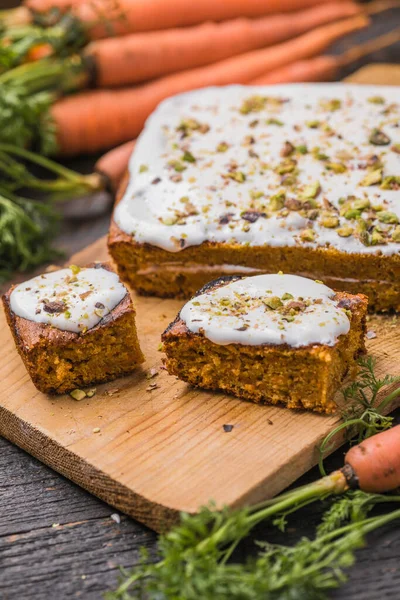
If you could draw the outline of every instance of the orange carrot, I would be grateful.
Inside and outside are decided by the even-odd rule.
[[[265,85],[283,83],[312,82],[329,81],[336,78],[339,65],[336,57],[324,55],[312,59],[297,61],[281,68],[275,70],[253,80],[251,83],[255,85]]]
[[[373,53],[397,43],[400,39],[400,28],[397,28],[361,44],[352,46],[349,50],[340,55],[332,56],[321,56],[306,60],[300,60],[267,73],[260,77],[254,79],[251,83],[255,85],[263,85],[283,83],[310,82],[327,81],[339,78],[341,68],[350,64],[369,54]]]
[[[293,57],[305,58],[317,55],[338,38],[367,24],[369,20],[362,15],[320,27],[293,40],[267,49],[259,50],[221,61],[212,65],[168,76],[140,87],[114,90],[95,90],[62,99],[53,106],[52,113],[58,132],[58,139],[60,152],[67,155],[90,152],[114,146],[137,136],[150,113],[154,110],[160,101],[172,95],[201,87],[239,83],[248,83],[269,70],[276,69],[293,61]]]
[[[112,33],[119,35],[136,32],[165,29],[199,24],[207,20],[216,21],[222,21],[242,17],[257,17],[275,13],[290,12],[317,5],[328,3],[331,0],[245,0],[197,0],[193,2],[185,0],[73,0],[69,2],[65,0],[26,0],[25,4],[33,11],[43,12],[54,6],[64,11],[70,4],[76,17],[86,23],[92,38],[107,37]]]
[[[126,142],[126,143],[111,150],[104,155],[96,162],[95,171],[104,175],[105,175],[108,181],[111,191],[115,192],[117,189],[128,167],[129,159],[133,151],[136,141],[136,140]]]
[[[400,425],[374,436],[370,437],[348,451],[345,457],[345,463],[350,466],[357,480],[357,484],[363,491],[368,492],[378,493],[390,491],[400,486]]]
[[[273,45],[294,37],[321,25],[360,13],[360,6],[350,1],[342,1],[314,7],[291,15],[275,15],[253,20],[239,19],[222,23],[205,23],[196,27],[129,35],[121,38],[112,38],[96,41],[88,46],[85,54],[94,61],[96,71],[96,82],[99,87],[115,86],[145,81],[171,73],[212,63],[223,59],[259,48]]]

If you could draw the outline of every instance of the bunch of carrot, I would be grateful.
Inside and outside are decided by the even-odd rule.
[[[335,78],[340,65],[338,59],[320,55],[336,40],[369,24],[366,8],[352,0],[246,0],[201,0],[191,3],[186,0],[26,0],[22,7],[3,15],[3,22],[11,29],[14,23],[54,25],[57,19],[69,14],[72,30],[75,25],[84,30],[87,42],[80,55],[81,86],[97,88],[58,98],[52,107],[51,114],[56,130],[59,155],[73,155],[107,149],[136,138],[148,116],[162,100],[169,96],[196,88],[213,85],[329,80]],[[126,152],[118,151],[103,161],[103,171],[109,167],[115,176],[126,164]],[[55,62],[62,59],[54,56],[41,59]],[[37,57],[46,53],[42,46]]]

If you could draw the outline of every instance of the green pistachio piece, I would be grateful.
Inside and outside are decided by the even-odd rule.
[[[275,172],[282,175],[284,174],[291,173],[295,170],[297,164],[295,160],[289,159],[283,161],[275,168]]]
[[[243,183],[246,179],[246,175],[242,172],[238,171],[234,171],[228,174],[227,173],[227,177],[239,183]]]
[[[385,101],[383,97],[381,96],[373,96],[368,98],[368,102],[372,103],[373,104],[384,104]]]
[[[269,203],[269,208],[273,211],[275,212],[282,209],[284,207],[285,199],[286,197],[285,192],[279,192],[271,197]]]
[[[343,215],[347,220],[356,219],[359,217],[360,217],[361,213],[359,210],[352,208],[350,208],[346,210]]]
[[[284,293],[282,296],[282,300],[290,300],[294,298],[292,294],[288,293]]]
[[[194,157],[192,153],[186,150],[183,155],[182,157],[182,161],[183,160],[190,163],[194,163],[196,162],[196,158]]]
[[[342,226],[344,227],[339,228],[336,230],[337,234],[341,237],[349,237],[354,233],[354,229],[352,227],[346,226]]]
[[[356,229],[357,232],[359,233],[363,231],[367,231],[369,226],[368,222],[364,219],[361,219],[361,218],[357,220]]]
[[[217,148],[217,152],[222,153],[226,152],[228,150],[229,146],[226,142],[222,142],[218,144]]]
[[[142,173],[148,171],[148,166],[144,164],[140,165],[139,169],[139,173]]]
[[[247,115],[252,112],[259,112],[264,109],[267,102],[267,98],[259,95],[255,95],[246,99],[243,103],[239,110],[241,114]]]
[[[80,401],[87,397],[87,396],[86,392],[80,389],[75,389],[70,392],[70,397],[77,401]]]
[[[321,190],[321,186],[318,180],[306,186],[305,187],[301,195],[300,194],[300,198],[306,199],[310,199],[315,198],[317,197]]]
[[[308,128],[315,129],[319,127],[321,123],[319,120],[310,120],[312,121],[307,121],[306,124]]]
[[[315,240],[316,235],[313,229],[305,229],[300,233],[300,237],[302,241],[307,242],[311,242]]]
[[[169,165],[173,167],[176,172],[183,172],[187,167],[179,161],[177,160],[173,160],[169,162]]]
[[[285,124],[281,121],[275,118],[270,118],[266,120],[266,124],[269,125],[275,125],[281,127]]]
[[[381,189],[392,190],[396,190],[400,188],[400,176],[385,176],[383,180],[380,187]]]
[[[326,169],[333,171],[333,172],[338,174],[343,173],[347,171],[347,168],[343,163],[329,162],[326,165]]]
[[[377,245],[386,243],[384,236],[378,231],[375,229],[374,229],[371,235],[371,245]]]
[[[321,226],[327,228],[336,228],[340,223],[340,221],[338,217],[334,215],[330,215],[332,216],[327,216],[323,217],[320,221]]]
[[[389,211],[381,211],[377,213],[377,217],[380,222],[391,224],[396,224],[400,221],[399,220],[398,216],[394,213]]]
[[[400,242],[400,226],[397,226],[393,231],[391,235],[391,237],[394,242]]]
[[[370,202],[368,198],[364,198],[360,199],[356,199],[352,204],[352,207],[357,210],[361,210],[362,211],[370,207]]]
[[[371,244],[371,238],[370,234],[366,231],[361,231],[359,234],[359,238],[362,244],[366,246],[370,246]]]
[[[398,154],[400,154],[400,143],[395,143],[397,144],[394,144],[391,148],[392,151]]]
[[[340,109],[341,105],[342,105],[341,100],[337,99],[330,99],[332,100],[322,101],[321,100],[320,105],[323,110],[327,110],[328,111],[333,112],[339,109]]]
[[[295,149],[297,153],[304,155],[308,153],[308,149],[306,145],[304,144],[297,146]],[[400,150],[399,151],[400,153]]]
[[[391,140],[390,139],[385,133],[380,130],[376,128],[374,128],[371,133],[369,137],[369,142],[374,145],[379,146],[384,146],[390,144]]]
[[[283,304],[281,300],[278,296],[272,296],[263,300],[263,303],[269,308],[273,310],[275,310],[283,306]]]
[[[367,173],[364,178],[360,181],[360,185],[363,186],[370,186],[375,185],[382,182],[383,170],[381,169],[377,169]]]

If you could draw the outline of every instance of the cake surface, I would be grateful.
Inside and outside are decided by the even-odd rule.
[[[3,297],[6,316],[18,350],[35,385],[41,391],[51,393],[61,393],[94,383],[111,380],[130,372],[144,360],[138,342],[135,321],[135,311],[128,291],[120,281],[118,275],[105,263],[98,263],[81,268],[74,266],[43,274],[11,288]]]
[[[220,279],[207,285],[183,307],[177,318],[163,334],[167,370],[192,385],[223,391],[260,403],[281,403],[291,408],[305,408],[327,413],[335,411],[333,397],[347,373],[355,375],[357,357],[365,351],[364,337],[367,302],[364,296],[335,292],[320,282],[292,275],[277,274],[241,278],[233,277]]]
[[[400,183],[400,108],[397,89],[383,86],[357,86],[345,84],[308,84],[261,87],[234,86],[202,89],[171,98],[163,102],[148,120],[130,161],[128,181],[124,183],[113,217],[109,240],[110,251],[124,279],[144,293],[186,296],[193,292],[193,286],[210,280],[210,268],[218,276],[244,268],[265,272],[285,271],[328,280],[339,289],[366,291],[371,297],[371,305],[378,310],[400,308],[400,291],[397,283],[400,276],[400,206],[398,202]]]

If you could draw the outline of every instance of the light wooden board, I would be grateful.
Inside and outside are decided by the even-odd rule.
[[[141,344],[147,359],[145,365],[130,377],[99,386],[94,398],[76,402],[67,396],[51,397],[42,394],[34,388],[16,351],[2,311],[0,315],[0,434],[107,502],[158,531],[169,525],[181,510],[193,512],[213,499],[217,505],[238,506],[275,495],[316,463],[319,443],[338,421],[338,416],[326,416],[274,407],[259,406],[222,395],[192,389],[160,370],[162,358],[158,348],[162,331],[175,316],[182,304],[178,301],[136,297],[138,330]],[[378,336],[368,342],[368,349],[377,359],[377,372],[400,374],[400,329],[395,318],[373,316],[368,325]],[[82,264],[108,258],[104,238],[72,258],[71,262]],[[158,369],[160,374],[150,381],[145,377],[151,367]],[[234,425],[230,434],[224,431],[223,424]],[[147,391],[150,383],[157,383],[157,389]]]

